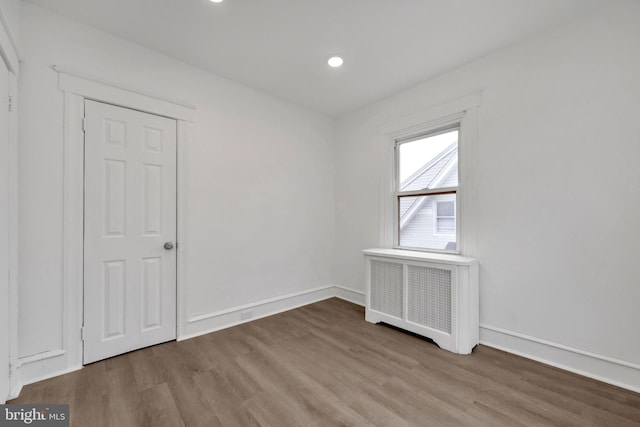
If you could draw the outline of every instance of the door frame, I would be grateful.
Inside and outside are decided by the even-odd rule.
[[[3,370],[8,368],[9,380],[9,394],[0,396],[2,404],[6,399],[16,398],[20,391],[22,386],[19,376],[18,337],[18,221],[19,217],[18,206],[18,116],[17,112],[18,90],[18,83],[20,71],[20,53],[14,35],[15,31],[11,31],[3,12],[0,9],[0,60],[7,69],[8,73],[8,93],[9,97],[8,126],[8,201],[8,223],[1,226],[8,226],[8,267],[9,273],[7,295],[2,294],[2,298],[6,298],[9,310],[6,314],[8,321],[8,358],[9,366],[1,366]],[[5,100],[1,101],[2,108],[6,108]]]
[[[187,103],[125,87],[121,85],[53,66],[59,77],[58,87],[64,93],[64,157],[63,180],[64,184],[63,225],[63,336],[60,350],[51,352],[51,358],[66,356],[65,370],[69,371],[82,368],[83,346],[81,331],[83,325],[84,283],[83,271],[84,261],[84,141],[83,125],[85,100],[92,100],[166,117],[177,120],[177,158],[176,162],[177,180],[177,224],[176,329],[177,340],[185,335],[186,317],[186,303],[185,270],[188,246],[186,239],[186,150],[191,138],[191,127],[195,114],[195,107]]]

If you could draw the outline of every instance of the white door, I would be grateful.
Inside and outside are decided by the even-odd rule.
[[[146,113],[87,100],[85,104],[85,186],[84,275],[84,360],[85,364],[176,338],[176,121]]]

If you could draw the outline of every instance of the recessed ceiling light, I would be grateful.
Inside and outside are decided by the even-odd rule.
[[[329,58],[327,62],[330,67],[336,68],[342,66],[344,62],[342,58],[338,56],[334,56],[330,58]]]
[[[224,0],[210,0],[211,2],[216,3],[220,3]]]

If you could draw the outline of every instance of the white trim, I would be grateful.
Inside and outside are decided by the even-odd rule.
[[[7,396],[7,401],[12,400],[18,398],[22,390],[23,386],[22,382],[18,381],[17,380],[16,384],[12,384],[12,388],[10,389],[10,393],[8,397]]]
[[[364,307],[365,305],[365,292],[337,285],[334,285],[335,289],[335,295],[336,297],[344,300]]]
[[[26,365],[44,360],[62,356],[66,354],[66,351],[63,349],[57,349],[55,350],[51,350],[19,358],[19,362],[21,367]]]
[[[11,398],[17,398],[23,386],[65,374],[82,368],[82,365],[68,365],[67,360],[68,352],[63,349],[55,349],[20,358],[19,362],[20,382],[19,386],[12,390],[12,394]]]
[[[63,185],[63,296],[62,301],[64,318],[62,328],[63,341],[62,346],[68,351],[68,362],[70,366],[81,365],[83,351],[80,331],[83,324],[83,285],[84,211],[83,195],[84,191],[84,134],[82,129],[84,114],[84,98],[79,95],[64,92],[64,125],[63,148],[64,152]]]
[[[18,116],[17,112],[18,84],[18,77],[14,74],[9,73],[9,94],[13,100],[13,107],[8,116],[9,138],[9,220],[9,294],[9,384],[11,397],[21,389],[20,381],[18,356],[19,352],[18,341],[18,323],[19,315],[18,311],[19,291],[18,279],[19,275],[18,260],[18,238],[19,210],[18,195],[19,191],[18,180]]]
[[[43,376],[35,377],[31,378],[23,384],[25,386],[31,384],[49,379],[66,374],[82,369],[82,366],[75,366],[70,368],[59,370],[52,373],[48,373],[41,375]],[[11,399],[16,398],[20,395],[18,394],[14,395]]]
[[[8,304],[9,308],[8,319],[8,356],[9,366],[1,368],[8,369],[9,376],[7,385],[10,396],[1,396],[3,401],[8,397],[13,397],[14,392],[19,392],[21,388],[18,355],[18,229],[18,121],[17,115],[19,60],[17,45],[6,19],[2,10],[0,8],[0,55],[8,71],[8,94],[12,100],[12,108],[8,113],[8,148],[8,190],[8,224],[3,224],[8,227],[8,296]],[[6,108],[8,100],[4,100],[2,105]]]
[[[397,151],[394,144],[390,142],[391,137],[381,131],[379,147],[379,159],[378,164],[380,165],[378,178],[379,196],[379,227],[380,233],[379,246],[384,247],[392,247],[396,245],[396,239],[398,231],[394,227],[399,222],[398,211],[396,208],[395,193],[398,186],[397,181],[397,174],[395,170]]]
[[[184,335],[179,337],[178,341],[206,334],[276,314],[316,302],[331,298],[336,296],[335,287],[330,285],[293,293],[233,307],[214,312],[194,315],[189,318]],[[250,311],[250,317],[245,317],[246,313]]]
[[[480,328],[480,344],[495,348],[549,365],[584,376],[640,393],[640,365],[638,364],[602,355],[505,329],[482,324]]]
[[[453,265],[473,265],[480,262],[475,258],[466,257],[455,254],[448,254],[416,251],[399,249],[372,248],[363,250],[363,254],[370,256],[392,258],[403,260],[438,263]]]
[[[437,127],[444,127],[459,120],[460,114],[465,111],[480,106],[483,89],[479,89],[461,97],[435,105],[425,110],[417,112],[395,119],[382,123],[379,128],[381,134],[390,135],[397,139],[408,137],[412,134],[419,134],[424,124],[429,124],[428,128],[433,129]]]
[[[60,369],[50,372],[43,373],[38,376],[32,375],[33,376],[25,375],[29,379],[23,383],[23,387],[24,386],[53,378],[73,372],[82,369],[82,366],[76,366],[68,368]],[[11,399],[19,397],[19,393],[14,396],[13,395]]]
[[[59,75],[59,89],[65,92],[81,95],[85,98],[94,100],[167,117],[178,120],[193,121],[196,107],[183,101],[175,100],[162,96],[141,91],[95,77],[86,75],[54,65],[52,67]]]
[[[478,244],[478,219],[479,215],[477,167],[479,135],[478,134],[479,104],[466,110],[460,129],[460,136],[462,143],[458,145],[458,180],[459,191],[457,195],[456,212],[456,227],[459,238],[458,247],[459,253],[471,256],[479,253]]]
[[[187,302],[188,295],[187,292],[188,287],[186,271],[189,258],[188,253],[189,245],[187,239],[188,234],[187,209],[188,204],[187,197],[188,192],[187,182],[188,170],[186,162],[187,155],[188,143],[191,139],[191,123],[184,121],[177,121],[177,128],[177,225],[176,254],[177,269],[176,310],[176,336],[179,341],[186,332],[186,326],[188,321]]]
[[[83,244],[84,210],[83,206],[84,156],[84,133],[81,128],[84,115],[84,100],[89,99],[111,103],[169,117],[177,120],[178,131],[177,136],[178,151],[177,170],[178,177],[182,177],[180,185],[185,188],[184,175],[186,169],[184,151],[190,140],[189,124],[185,119],[191,119],[194,114],[192,109],[183,105],[171,106],[169,101],[127,90],[99,80],[89,80],[60,71],[59,88],[63,91],[64,99],[63,157],[64,161],[63,178],[63,271],[62,330],[61,350],[53,350],[42,353],[38,357],[21,359],[19,384],[15,384],[18,390],[22,385],[81,368],[83,346],[80,332],[83,321]],[[184,277],[185,245],[182,239],[182,254],[177,259],[178,276],[176,301],[178,315],[184,316],[186,292],[182,281]],[[178,231],[183,238],[185,234],[185,219],[178,217]],[[179,205],[186,202],[180,194],[177,209],[179,215],[184,213],[184,207]],[[177,316],[177,329],[184,328],[185,319]]]

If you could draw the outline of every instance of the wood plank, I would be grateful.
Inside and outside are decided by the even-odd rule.
[[[163,383],[146,389],[141,392],[142,408],[144,418],[141,425],[157,427],[183,427],[185,424],[174,400],[169,387],[167,383]]]

